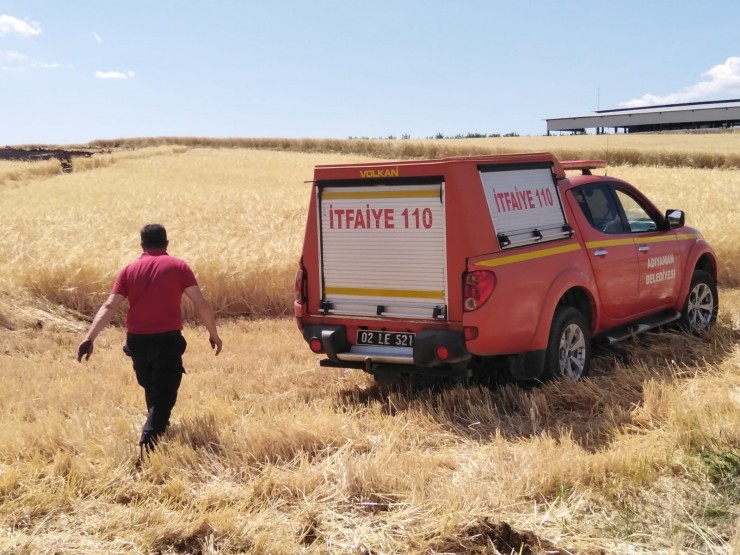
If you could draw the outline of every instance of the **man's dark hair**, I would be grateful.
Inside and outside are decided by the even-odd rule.
[[[141,246],[146,249],[158,249],[165,248],[168,243],[166,231],[163,225],[157,224],[147,224],[142,228],[140,233],[141,239]]]

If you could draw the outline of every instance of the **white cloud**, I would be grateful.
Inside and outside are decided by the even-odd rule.
[[[135,77],[135,72],[130,70],[126,72],[114,71],[95,71],[95,77],[99,79],[110,80],[123,80],[130,79]]]
[[[620,103],[620,107],[629,108],[666,104],[681,103],[715,99],[740,94],[740,57],[730,57],[722,64],[717,65],[702,74],[702,80],[694,85],[688,86],[680,91],[661,96],[646,94],[639,98]]]
[[[97,33],[93,33],[93,36],[97,43],[102,43],[103,41],[102,37]]]
[[[37,23],[31,23],[6,14],[0,14],[0,37],[7,35],[13,34],[28,37],[37,35],[41,33],[41,26]]]
[[[21,53],[12,51],[0,51],[0,71],[13,72],[21,72],[35,70],[62,69],[74,69],[74,66],[67,64],[67,65],[56,62],[49,62],[33,59]]]
[[[47,62],[39,61],[32,67],[40,69],[60,69],[66,67],[71,69],[73,67],[69,65],[65,66],[56,62]]]
[[[0,51],[0,61],[9,62],[21,62],[27,60],[27,57],[23,54],[17,52],[9,51]]]
[[[13,71],[20,71],[26,59],[24,55],[17,52],[9,51],[0,51],[0,71],[12,72]]]

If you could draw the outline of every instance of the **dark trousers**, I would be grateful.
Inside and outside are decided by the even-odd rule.
[[[152,449],[168,426],[171,412],[176,402],[179,388],[184,370],[182,362],[182,355],[185,351],[187,343],[179,330],[157,334],[146,335],[136,334],[127,334],[127,346],[131,356],[138,383],[144,388],[147,411],[147,418],[142,430],[140,444]]]

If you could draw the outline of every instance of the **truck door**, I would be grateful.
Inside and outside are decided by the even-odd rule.
[[[369,185],[349,184],[345,182],[318,183],[321,251],[322,313],[366,317],[444,320],[447,316],[446,254],[445,243],[444,183],[431,179],[399,180]]]
[[[598,289],[602,311],[608,325],[616,325],[634,315],[639,295],[639,275],[637,251],[632,234],[627,230],[623,220],[617,198],[610,183],[597,183],[584,186],[571,190],[578,206],[580,226]]]
[[[654,312],[674,305],[678,294],[679,283],[677,269],[681,267],[680,252],[676,232],[672,230],[660,230],[659,215],[654,212],[654,208],[629,191],[616,187],[615,192],[626,217],[629,230],[633,237],[637,251],[639,274],[639,300],[637,308],[639,312]]]

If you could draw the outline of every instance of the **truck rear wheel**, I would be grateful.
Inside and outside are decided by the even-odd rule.
[[[716,321],[718,309],[718,296],[716,282],[710,274],[702,270],[695,270],[684,306],[680,323],[681,328],[694,335],[698,335],[708,330]]]
[[[543,375],[543,379],[560,379],[564,378],[576,381],[581,379],[587,375],[589,370],[591,357],[591,335],[586,319],[581,312],[575,308],[567,306],[561,306],[556,309],[550,332]]]

